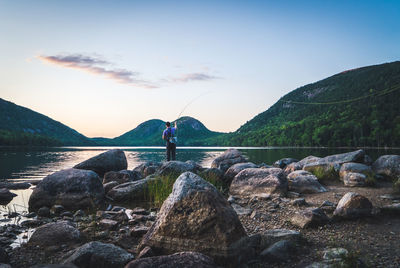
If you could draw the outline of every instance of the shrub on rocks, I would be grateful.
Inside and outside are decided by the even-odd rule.
[[[282,169],[276,168],[260,169],[262,168],[249,168],[243,170],[236,175],[231,184],[229,191],[231,195],[243,197],[261,196],[269,194],[285,195],[287,193],[288,183],[286,177],[283,172]]]
[[[339,217],[351,219],[370,215],[373,207],[371,202],[365,197],[357,193],[349,192],[344,195],[339,202],[334,212],[334,216]]]
[[[227,150],[215,159],[213,161],[211,165],[212,168],[218,168],[225,172],[233,165],[239,163],[248,162],[246,158],[242,154],[239,150],[230,148],[232,149]]]
[[[42,207],[51,207],[54,205],[62,205],[66,210],[92,209],[103,205],[104,197],[104,189],[99,177],[95,172],[87,170],[71,169],[66,169],[54,173],[44,178],[33,191],[29,199],[29,211],[36,211]]]
[[[97,173],[102,178],[106,172],[113,171],[127,170],[127,162],[125,154],[122,150],[118,149],[113,149],[100,154],[78,164],[73,167],[77,169],[91,170]]]
[[[247,236],[235,212],[222,195],[216,190],[214,186],[207,182],[197,175],[190,172],[184,172],[176,181],[173,187],[173,191],[164,202],[161,208],[156,221],[148,232],[144,237],[138,249],[139,251],[147,246],[151,247],[155,254],[169,254],[186,250],[200,252],[213,257],[220,262],[235,259],[240,251],[233,247],[235,242]]]

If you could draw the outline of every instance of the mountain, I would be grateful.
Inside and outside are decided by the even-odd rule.
[[[0,98],[0,145],[94,145],[95,143],[88,138],[63,124],[44,115]]]
[[[256,116],[241,127],[235,132],[208,141],[208,145],[251,146],[377,146],[400,146],[400,61],[354,69],[342,72],[320,81],[300,87],[284,96],[266,111]]]
[[[162,133],[165,128],[165,122],[158,119],[153,119],[142,123],[132,130],[120,136],[113,139],[95,138],[94,141],[100,145],[144,146],[162,146],[166,143],[161,139]],[[178,145],[189,145],[191,146],[202,145],[204,140],[216,137],[222,134],[222,133],[210,131],[199,121],[191,117],[182,117],[177,120],[178,131],[177,129]],[[170,124],[174,125],[175,121]]]

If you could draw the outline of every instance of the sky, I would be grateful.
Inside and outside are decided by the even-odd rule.
[[[202,121],[210,130],[226,132],[234,131],[259,113],[266,110],[284,95],[299,87],[325,78],[342,71],[358,67],[400,60],[400,1],[354,1],[348,0],[300,1],[189,1],[117,1],[28,1],[0,0],[0,97],[51,117],[89,137],[116,137],[134,128],[144,121],[157,118],[166,121],[174,121],[186,106],[182,116],[191,116]]]

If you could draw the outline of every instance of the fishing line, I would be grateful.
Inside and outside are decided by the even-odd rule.
[[[177,121],[186,109],[189,106],[198,99],[210,93],[210,91],[208,91],[196,97],[189,102],[182,110],[178,116],[177,119]]]

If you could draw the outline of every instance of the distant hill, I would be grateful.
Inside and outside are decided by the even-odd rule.
[[[400,61],[348,70],[325,79],[299,88],[287,94],[267,110],[253,118],[233,133],[208,141],[208,145],[264,146],[400,146]]]
[[[0,98],[0,145],[95,145],[93,141],[69,127],[44,115]]]
[[[92,139],[99,145],[110,145],[133,146],[161,146],[166,144],[161,138],[162,133],[165,128],[165,122],[158,119],[152,119],[142,123],[132,130],[120,136],[113,139],[96,138]],[[216,137],[222,134],[222,133],[210,131],[199,121],[191,117],[182,117],[177,120],[178,128],[177,134],[178,140],[178,144],[182,146],[183,145],[199,146],[204,144],[203,140]]]

